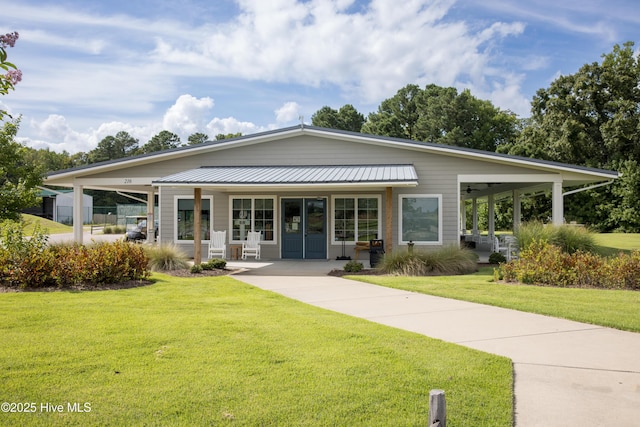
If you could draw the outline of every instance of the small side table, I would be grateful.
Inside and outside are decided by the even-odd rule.
[[[232,260],[236,260],[240,259],[242,251],[242,245],[240,244],[231,244],[229,245],[230,255],[230,259]]]

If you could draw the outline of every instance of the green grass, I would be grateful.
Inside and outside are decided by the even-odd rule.
[[[562,318],[624,330],[640,332],[640,291],[630,291],[590,289],[560,288],[494,283],[492,268],[483,268],[476,274],[460,276],[415,277],[367,276],[350,276],[349,278],[379,285],[449,298],[462,300]]]
[[[25,222],[25,232],[27,235],[31,235],[36,225],[40,225],[41,229],[45,229],[49,232],[46,234],[54,234],[73,233],[73,227],[36,216],[26,214],[22,214],[22,218]]]
[[[595,241],[603,254],[614,255],[620,251],[624,251],[628,252],[632,250],[640,250],[640,233],[603,233],[599,234],[594,234]]]
[[[510,426],[512,422],[512,369],[510,360],[306,305],[241,283],[229,277],[187,279],[155,274],[159,281],[152,286],[116,291],[0,294],[0,402],[36,402],[38,413],[0,413],[0,425],[239,425],[333,425],[366,426],[426,425],[430,389],[446,390],[449,424],[461,426]],[[87,413],[41,413],[40,403],[64,404],[89,402],[91,411]]]

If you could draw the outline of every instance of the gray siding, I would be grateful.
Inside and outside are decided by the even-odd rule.
[[[417,172],[419,185],[415,187],[393,187],[393,241],[398,243],[398,195],[403,194],[441,194],[443,198],[443,244],[457,243],[459,239],[458,216],[459,189],[457,182],[457,174],[486,174],[543,173],[535,169],[447,155],[429,153],[410,147],[340,141],[306,135],[271,141],[256,144],[240,144],[230,148],[167,160],[123,170],[113,171],[95,175],[99,178],[142,177],[148,176],[161,177],[204,166],[297,165],[360,164],[413,164]],[[327,230],[330,235],[331,203],[331,196],[337,194],[372,194],[381,195],[381,218],[383,222],[382,239],[385,234],[384,225],[385,189],[361,191],[350,187],[338,192],[335,188],[328,189],[300,190],[273,192],[246,191],[240,192],[231,189],[227,192],[218,190],[212,191],[203,186],[203,197],[213,195],[214,230],[228,230],[229,195],[277,195],[276,206],[278,222],[281,197],[318,196],[327,197]],[[160,239],[164,242],[173,242],[175,217],[174,196],[178,195],[193,196],[193,191],[188,188],[178,188],[162,187],[160,194]],[[280,224],[277,223],[277,245],[263,244],[262,249],[264,259],[280,258]],[[341,246],[328,243],[328,258],[334,258],[341,254]],[[183,243],[182,248],[192,255],[194,247]],[[350,248],[347,254],[353,256],[353,252]],[[203,244],[203,255],[207,247]]]

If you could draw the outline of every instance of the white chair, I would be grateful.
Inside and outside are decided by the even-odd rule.
[[[226,230],[224,231],[212,231],[211,237],[209,245],[208,258],[212,258],[219,255],[222,259],[226,259]]]
[[[504,246],[500,246],[500,242],[498,237],[494,237],[493,250],[494,254],[496,252],[504,255],[506,260],[510,262],[511,255],[511,251],[508,245]]]
[[[246,241],[243,241],[242,246],[242,252],[241,259],[246,260],[248,256],[255,256],[256,260],[260,259],[260,248],[261,232],[248,232]]]
[[[509,260],[518,259],[519,257],[519,253],[518,255],[519,249],[517,239],[515,236],[511,235],[505,235],[504,237],[504,241],[508,249],[509,256],[507,257]]]

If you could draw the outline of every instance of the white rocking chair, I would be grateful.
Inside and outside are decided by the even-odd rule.
[[[242,243],[242,252],[241,259],[246,260],[248,256],[255,256],[256,261],[260,259],[260,248],[261,232],[247,232],[247,240]]]
[[[226,230],[224,231],[212,231],[211,237],[209,245],[208,258],[212,258],[219,255],[222,259],[226,259]]]

